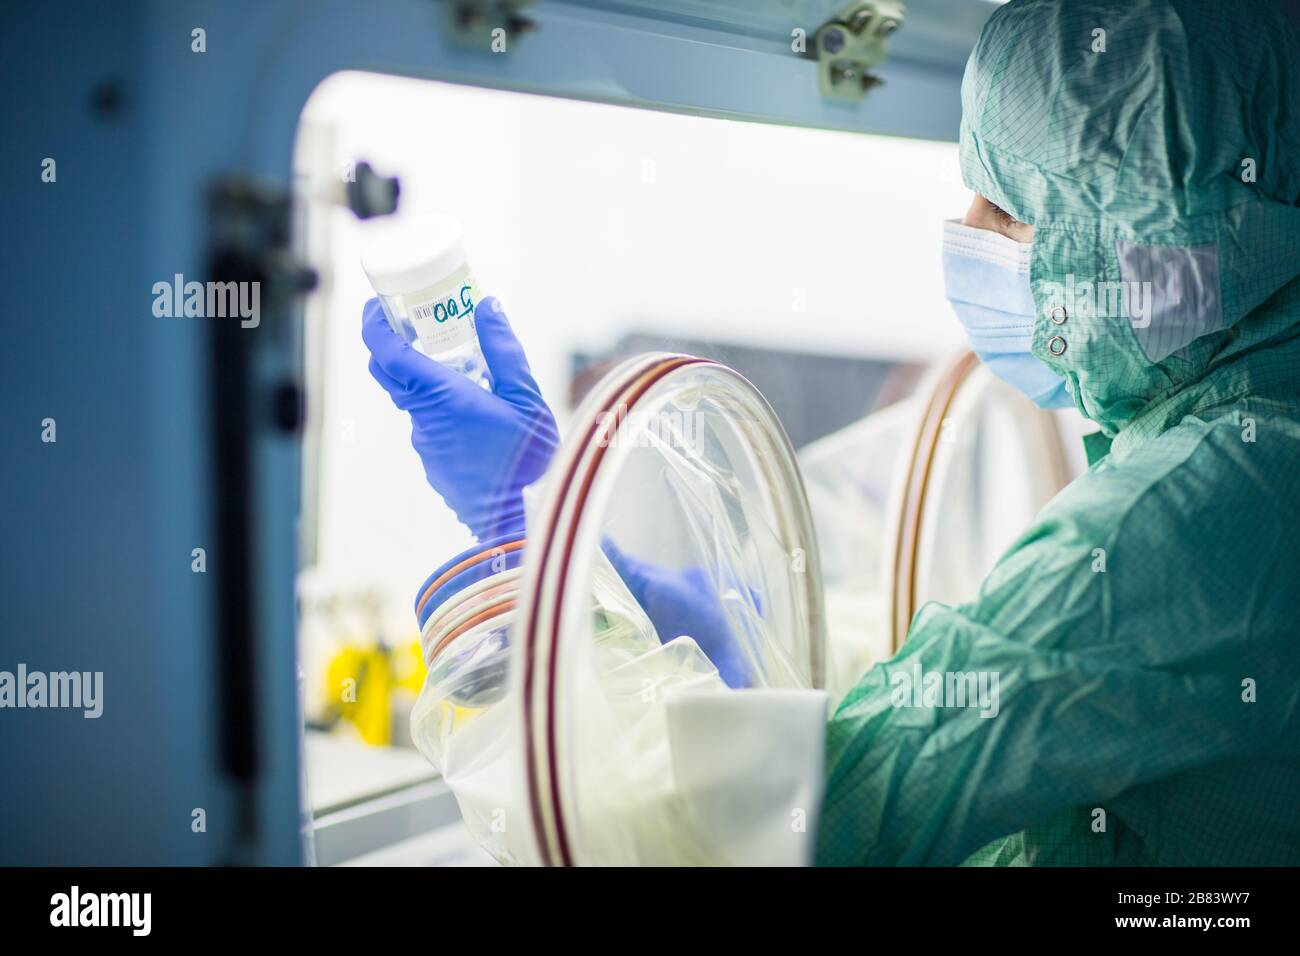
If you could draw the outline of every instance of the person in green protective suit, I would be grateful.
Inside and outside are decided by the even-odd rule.
[[[1025,255],[1032,308],[1021,357],[985,344],[992,368],[1014,381],[1032,361],[1101,432],[1090,441],[1090,468],[1051,502],[999,561],[969,604],[922,606],[898,655],[863,675],[830,720],[818,861],[825,864],[1297,864],[1300,858],[1300,41],[1288,17],[1267,3],[1239,5],[1192,0],[1117,3],[1014,0],[988,20],[963,77],[960,155],[965,181],[1004,222],[1005,243],[1033,236]],[[996,673],[999,699],[995,717],[969,707],[895,705],[903,674]],[[969,310],[975,339],[988,302]]]

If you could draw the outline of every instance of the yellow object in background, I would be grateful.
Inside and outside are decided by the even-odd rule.
[[[396,705],[401,701],[401,717],[409,710],[409,700],[418,693],[424,681],[425,669],[418,641],[411,641],[396,648],[389,648],[378,644],[367,646],[346,646],[330,661],[325,674],[326,717],[328,722],[344,721],[353,725],[358,735],[365,743],[375,746],[389,746],[393,744]]]
[[[326,672],[326,691],[327,713],[354,725],[362,740],[371,745],[388,746],[392,738],[392,718],[390,698],[391,669],[386,648],[377,645],[365,648],[353,646],[345,648],[331,660]]]

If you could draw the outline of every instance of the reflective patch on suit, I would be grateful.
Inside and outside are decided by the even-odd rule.
[[[1183,348],[1201,336],[1222,329],[1224,320],[1221,297],[1218,246],[1214,244],[1191,246],[1161,246],[1139,245],[1117,239],[1116,247],[1125,298],[1125,310],[1139,344],[1150,362],[1159,362]]]

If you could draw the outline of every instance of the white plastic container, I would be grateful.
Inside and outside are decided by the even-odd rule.
[[[404,219],[382,220],[367,225],[362,238],[362,266],[393,330],[425,355],[487,388],[487,368],[478,340],[473,310],[481,297],[464,252],[460,223],[448,215],[429,215]]]

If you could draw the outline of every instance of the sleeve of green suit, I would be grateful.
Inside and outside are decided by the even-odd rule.
[[[1294,602],[1299,575],[1294,487],[1261,485],[1258,478],[1300,451],[1300,431],[1287,416],[1267,419],[1282,432],[1270,453],[1242,440],[1242,422],[1231,414],[1214,422],[1183,426],[1119,465],[1104,459],[1057,498],[988,576],[976,601],[956,608],[929,603],[916,615],[905,646],[893,660],[873,668],[847,696],[830,722],[819,862],[826,864],[956,864],[993,841],[1078,808],[1085,824],[1056,842],[1057,856],[1035,862],[1108,862],[1122,857],[1114,841],[1157,839],[1141,813],[1118,815],[1109,801],[1146,792],[1158,805],[1163,782],[1215,764],[1295,756],[1300,706]],[[916,706],[900,674],[921,675],[997,674],[996,695],[977,706]],[[1223,489],[1211,506],[1189,508],[1206,481]],[[1243,782],[1225,796],[1240,811]],[[1253,621],[1242,620],[1241,607],[1251,608]]]

